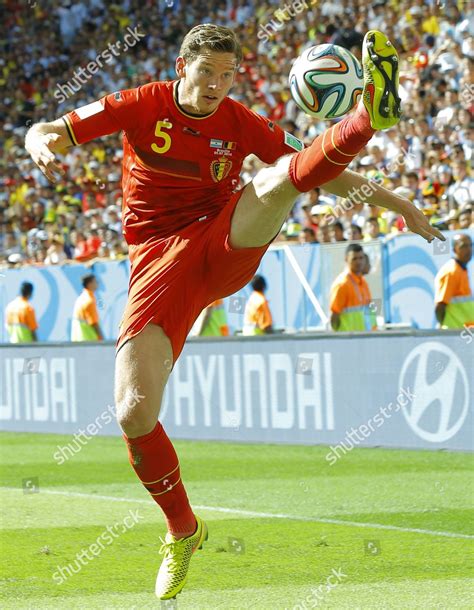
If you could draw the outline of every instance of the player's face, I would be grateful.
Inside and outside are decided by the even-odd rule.
[[[193,62],[188,63],[182,58],[178,58],[177,65],[177,71],[182,80],[183,85],[179,92],[179,101],[185,110],[199,114],[207,114],[215,110],[228,94],[233,84],[237,67],[236,56],[232,53],[226,53],[204,50]]]

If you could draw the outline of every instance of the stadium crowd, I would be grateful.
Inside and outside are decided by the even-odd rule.
[[[51,120],[111,92],[152,81],[175,79],[174,61],[184,34],[196,23],[211,22],[235,28],[244,46],[244,58],[231,96],[309,143],[326,125],[305,115],[290,98],[287,79],[293,59],[307,46],[329,42],[347,47],[360,59],[363,33],[372,27],[385,31],[400,51],[400,76],[403,118],[398,127],[377,134],[351,167],[414,201],[442,229],[466,229],[473,224],[474,183],[469,171],[472,162],[474,94],[474,16],[466,11],[470,3],[381,0],[297,0],[290,2],[263,0],[172,1],[126,0],[112,4],[103,0],[31,0],[27,3],[6,0],[3,24],[0,82],[6,93],[0,104],[1,124],[0,265],[42,265],[125,257],[128,249],[121,232],[121,137],[119,133],[68,151],[61,159],[66,175],[53,186],[32,163],[24,148],[24,136],[31,123]],[[357,192],[350,200],[340,201],[319,189],[300,197],[283,228],[279,240],[325,243],[347,239],[368,240],[404,230],[403,219],[392,213],[366,204]],[[261,161],[249,156],[243,168],[242,184],[250,181]],[[125,36],[134,30],[136,37]]]

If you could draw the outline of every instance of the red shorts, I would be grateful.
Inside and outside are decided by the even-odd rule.
[[[234,210],[243,191],[234,194],[216,218],[194,222],[175,234],[164,238],[152,238],[141,244],[128,246],[131,265],[128,299],[120,327],[120,332],[116,345],[118,351],[128,339],[141,332],[147,324],[152,323],[161,326],[171,342],[175,362],[181,352],[190,329],[203,309],[217,299],[233,294],[247,284],[254,275],[265,252],[270,244],[255,248],[232,249],[229,244],[230,225]]]

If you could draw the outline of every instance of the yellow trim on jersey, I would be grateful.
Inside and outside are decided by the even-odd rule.
[[[140,158],[135,151],[135,156],[139,164],[148,169],[155,172],[171,176],[185,179],[189,179],[198,181],[202,181],[201,177],[190,176],[179,174],[174,173],[156,169],[148,165]]]
[[[157,483],[163,480],[173,474],[179,467],[179,462],[178,465],[171,471],[170,472],[159,479],[155,481],[150,482],[140,481],[145,485],[149,485]]]
[[[178,79],[173,86],[173,100],[176,107],[180,113],[189,118],[196,120],[203,120],[208,118],[214,115],[219,108],[219,106],[211,113],[204,116],[197,116],[188,113],[181,108],[178,103],[176,98],[177,88],[179,81]]]
[[[72,139],[74,145],[79,145],[73,129],[72,124],[70,120],[67,116],[68,115],[65,115],[62,117],[65,122],[68,129],[68,132]]]

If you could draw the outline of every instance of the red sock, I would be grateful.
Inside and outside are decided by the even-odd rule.
[[[131,439],[123,435],[128,447],[129,459],[131,464],[142,483],[165,514],[168,530],[173,534],[183,533],[196,530],[196,521],[180,476],[179,461],[173,446],[159,421],[153,431],[143,436]]]
[[[368,142],[375,132],[370,125],[369,115],[363,106],[359,106],[354,113],[348,116],[316,138],[314,142],[307,148],[293,155],[289,168],[289,176],[296,189],[302,192],[307,192],[337,177]]]

